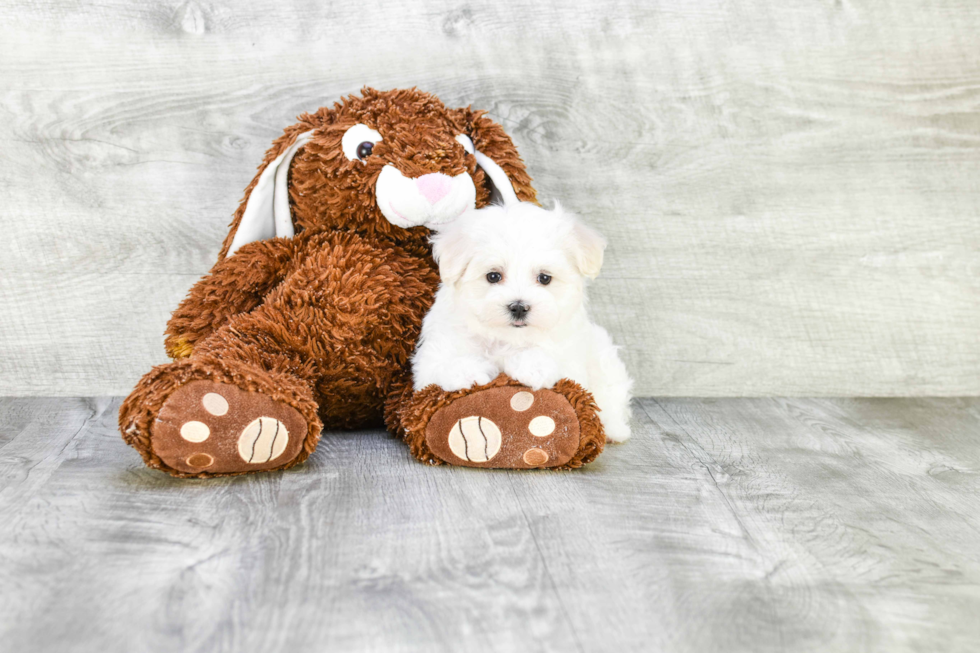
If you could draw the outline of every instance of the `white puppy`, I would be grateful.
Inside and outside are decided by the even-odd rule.
[[[433,255],[439,265],[441,283],[432,308],[423,321],[420,342],[413,359],[414,387],[419,390],[433,383],[448,391],[491,382],[501,371],[533,389],[550,388],[563,377],[576,381],[594,395],[608,440],[620,442],[630,437],[629,402],[632,382],[607,331],[590,321],[586,309],[585,278],[594,279],[601,268],[605,243],[603,237],[557,206],[551,212],[530,203],[517,202],[468,212],[433,235]]]

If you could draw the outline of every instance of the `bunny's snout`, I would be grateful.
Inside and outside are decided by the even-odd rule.
[[[454,220],[467,210],[475,208],[476,188],[470,175],[466,172],[453,176],[438,172],[425,174],[417,177],[408,177],[392,164],[387,164],[382,170],[376,183],[376,197],[379,209],[388,221],[397,226],[407,228],[418,226],[433,226]]]
[[[432,173],[421,176],[415,179],[415,184],[419,191],[426,199],[430,204],[435,204],[445,197],[450,191],[452,187],[452,178],[442,173]]]

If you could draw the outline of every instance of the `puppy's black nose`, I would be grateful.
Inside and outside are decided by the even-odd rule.
[[[511,315],[514,320],[522,320],[532,308],[521,301],[516,301],[509,304],[507,307]]]

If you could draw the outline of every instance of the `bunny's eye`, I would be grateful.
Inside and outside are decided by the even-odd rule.
[[[358,160],[362,160],[371,155],[374,145],[383,140],[379,132],[370,128],[363,124],[356,124],[348,129],[345,133],[342,139],[342,149],[346,157],[351,161]]]

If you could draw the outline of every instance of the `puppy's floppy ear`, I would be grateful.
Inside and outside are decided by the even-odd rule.
[[[292,143],[288,137],[274,147],[266,156],[274,155],[255,180],[245,202],[244,209],[234,223],[230,244],[226,238],[226,250],[223,257],[232,255],[240,247],[251,242],[279,237],[291,238],[294,234],[294,227],[290,210],[287,184],[290,165],[296,153],[312,138],[313,130],[293,134]]]
[[[581,274],[590,279],[595,279],[598,275],[603,264],[604,252],[607,243],[604,237],[597,231],[581,222],[576,216],[566,213],[556,200],[554,211],[565,219],[573,221],[569,238],[573,261]]]
[[[472,259],[473,253],[472,243],[464,229],[455,228],[451,222],[449,228],[432,234],[431,238],[433,257],[439,267],[440,277],[443,283],[453,285],[461,279]]]

